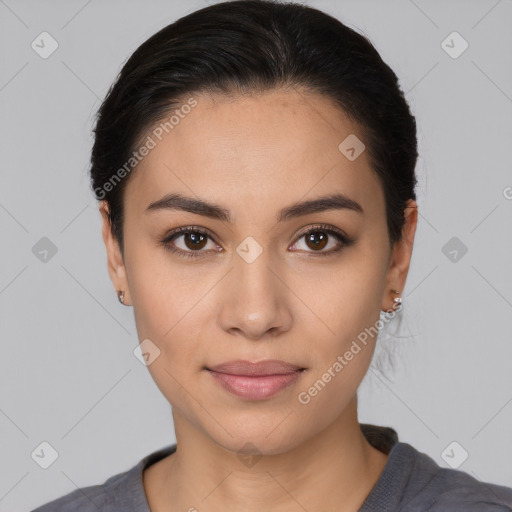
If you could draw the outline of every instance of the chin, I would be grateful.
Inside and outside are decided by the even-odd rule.
[[[217,444],[226,450],[242,455],[277,455],[285,453],[291,450],[305,440],[299,439],[299,434],[296,424],[287,423],[283,418],[272,415],[273,423],[271,427],[263,427],[262,422],[253,417],[252,421],[238,426],[224,422],[225,427],[229,434],[225,430],[220,427],[215,429],[215,432],[208,432],[208,436]],[[304,436],[304,425],[300,430],[300,434]],[[282,422],[280,426],[282,428],[276,427]]]
[[[288,452],[298,445],[289,439],[275,439],[271,440],[262,435],[258,436],[242,436],[223,440],[217,443],[225,449],[232,452],[241,458],[245,455],[256,456],[269,456],[280,455]]]

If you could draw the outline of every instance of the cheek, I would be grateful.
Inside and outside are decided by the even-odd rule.
[[[310,281],[307,304],[316,315],[304,310],[307,317],[302,318],[304,337],[310,344],[310,355],[311,369],[302,389],[306,393],[305,400],[311,404],[311,409],[329,407],[329,402],[338,411],[356,390],[368,370],[378,336],[383,283],[385,267],[378,255],[361,250],[347,258],[339,268],[325,276]]]
[[[199,285],[195,280],[177,273],[177,267],[162,263],[149,265],[140,250],[140,254],[132,253],[129,282],[138,339],[141,343],[148,338],[157,348],[150,344],[158,355],[147,368],[159,389],[169,402],[175,403],[180,401],[183,394],[182,386],[189,387],[191,376],[199,371],[204,361],[200,358],[202,354],[200,348],[202,327],[200,319],[205,313],[204,308],[208,304],[200,300],[204,293],[203,286]]]
[[[316,386],[319,395],[324,396],[319,402],[329,401],[329,397],[347,397],[356,390],[366,372],[371,361],[378,335],[379,307],[367,305],[373,299],[360,293],[351,303],[343,307],[344,301],[340,299],[336,305],[325,316],[325,323],[329,325],[329,329],[323,328],[319,332],[325,333],[317,335],[311,330],[308,337],[311,345],[309,358],[311,364],[311,368],[305,381],[305,386]],[[312,390],[312,396],[316,396],[316,391]]]
[[[154,242],[143,240],[139,243],[127,244],[126,263],[130,291],[139,339],[154,338],[164,343],[176,336],[180,329],[193,318],[195,304],[199,303],[203,288],[201,276],[192,268],[184,272],[183,265],[173,264],[172,256]]]
[[[371,286],[358,281],[358,285],[354,286],[347,283],[343,293],[338,288],[331,294],[332,301],[324,304],[322,319],[328,328],[322,324],[322,328],[317,332],[324,334],[315,336],[311,329],[308,338],[311,344],[309,356],[311,367],[296,397],[300,412],[313,423],[323,416],[322,424],[328,424],[343,411],[355,394],[370,365],[377,339],[380,314],[380,299],[374,292]]]
[[[350,340],[358,336],[360,332],[374,324],[378,321],[380,314],[383,284],[385,276],[384,263],[374,255],[365,255],[363,250],[353,252],[345,258],[341,260],[340,264],[321,271],[317,271],[310,277],[303,277],[308,275],[304,271],[293,285],[294,294],[301,299],[303,303],[300,307],[308,321],[323,339],[329,340],[327,345],[339,349]]]
[[[173,366],[187,364],[189,371],[194,370],[188,363],[198,356],[198,347],[203,331],[201,317],[206,314],[204,310],[205,304],[201,304],[195,293],[191,293],[190,286],[185,292],[173,287],[167,287],[161,280],[154,289],[148,281],[144,281],[140,288],[135,287],[137,296],[133,306],[137,332],[140,341],[148,338],[156,344],[167,362]]]
[[[199,374],[204,363],[202,356],[204,351],[201,347],[201,332],[200,325],[195,319],[201,312],[199,307],[191,309],[191,306],[180,301],[170,301],[163,296],[162,303],[155,303],[154,295],[141,293],[139,305],[134,305],[134,311],[139,339],[142,341],[149,338],[154,345],[149,344],[159,354],[147,368],[156,385],[169,403],[181,409],[195,405],[188,402],[190,396],[183,390],[192,389],[194,385],[194,378]]]

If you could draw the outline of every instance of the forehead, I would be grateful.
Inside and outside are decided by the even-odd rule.
[[[326,193],[341,192],[364,205],[365,212],[381,215],[384,207],[382,191],[365,150],[355,159],[346,157],[355,153],[346,153],[347,145],[359,150],[364,138],[360,127],[326,97],[298,90],[277,90],[245,96],[199,94],[193,97],[196,103],[193,108],[180,109],[179,105],[161,122],[157,123],[146,134],[151,140],[149,152],[138,164],[125,192],[125,202],[130,203],[130,210],[141,213],[149,203],[172,191],[179,191],[187,195],[208,198],[235,210],[235,217],[252,216],[254,210],[285,204],[293,200],[313,198]],[[180,114],[170,119],[176,109]]]

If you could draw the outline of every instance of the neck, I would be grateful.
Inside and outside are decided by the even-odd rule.
[[[239,455],[225,449],[191,425],[186,419],[173,411],[174,421],[178,447],[175,453],[149,468],[144,475],[144,484],[149,503],[152,511],[197,510],[219,511],[242,509],[248,512],[267,511],[314,510],[322,508],[347,512],[354,512],[358,510],[379,478],[387,460],[387,456],[370,445],[361,431],[357,417],[357,396],[352,401],[339,418],[327,428],[305,442],[284,453],[273,455],[262,455],[252,459],[246,457],[247,464],[242,463]]]

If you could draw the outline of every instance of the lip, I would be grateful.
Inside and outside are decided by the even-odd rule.
[[[206,368],[210,370],[221,373],[236,375],[255,376],[278,375],[286,374],[294,372],[303,368],[299,366],[279,360],[265,360],[253,363],[245,360],[233,360]]]
[[[206,368],[212,376],[216,382],[220,384],[224,389],[240,397],[251,400],[261,400],[272,397],[296,381],[301,375],[305,369],[299,366],[279,360],[267,360],[254,363],[242,360],[230,361],[212,367]]]

